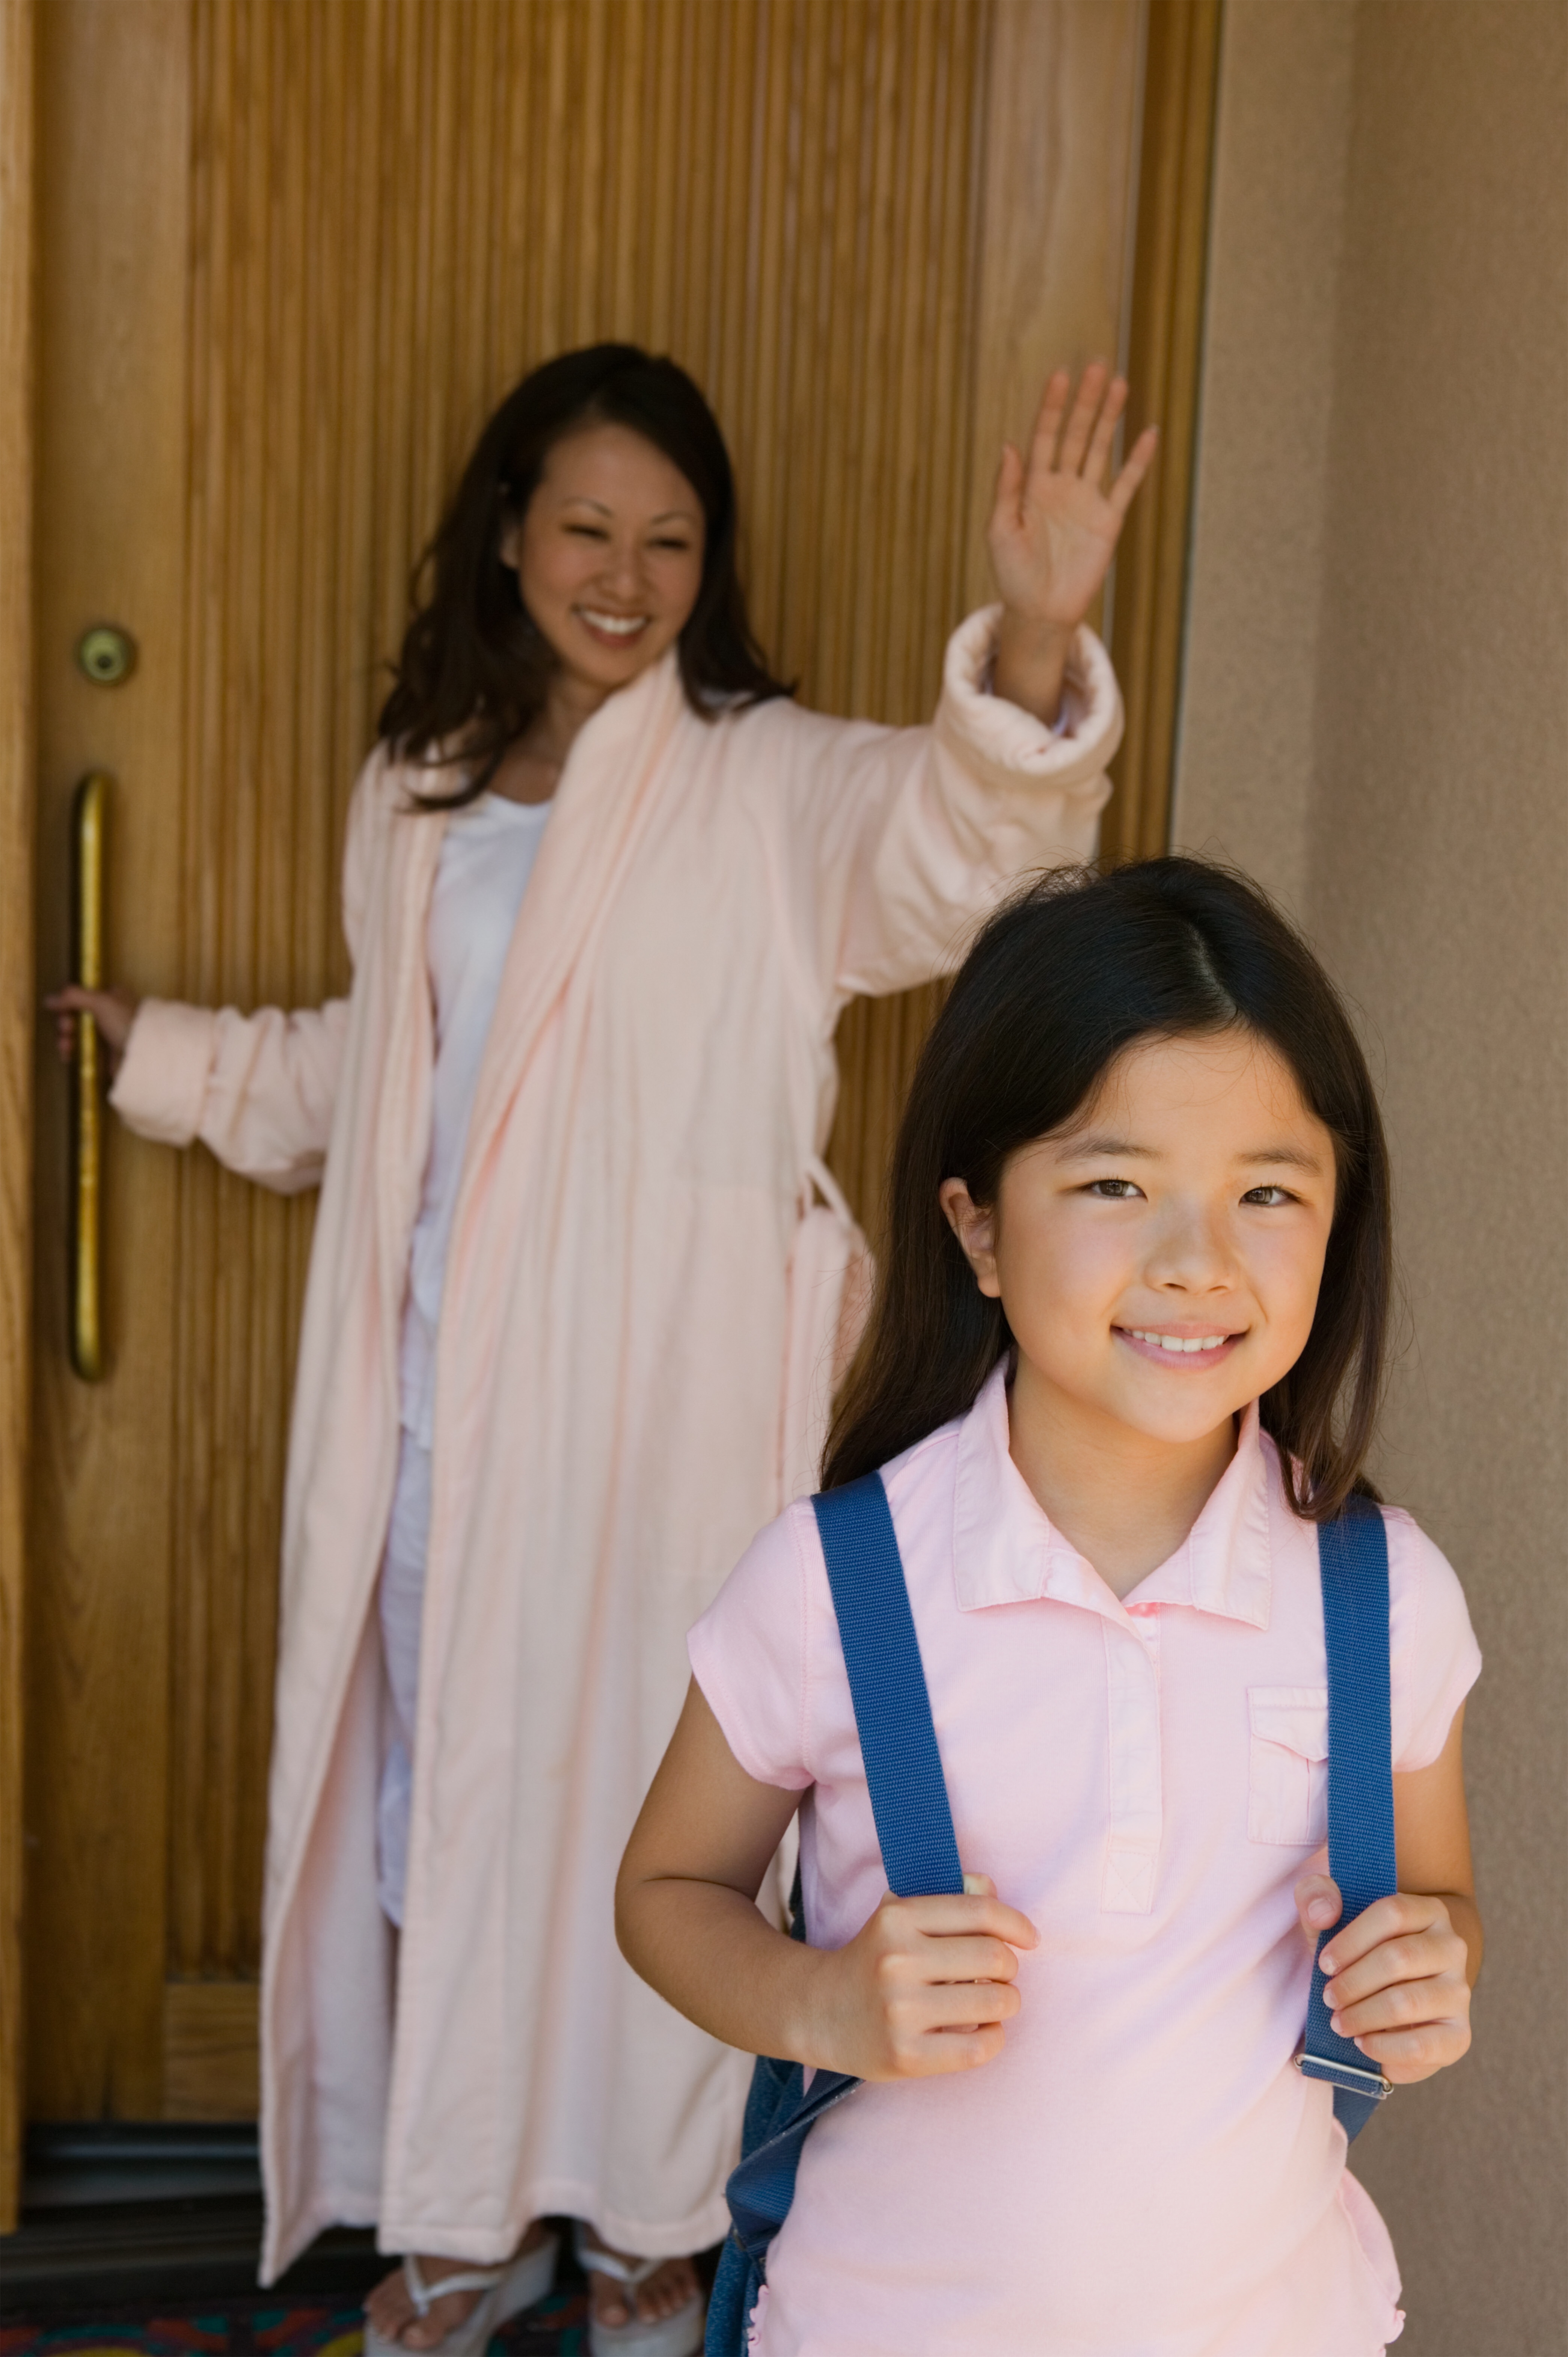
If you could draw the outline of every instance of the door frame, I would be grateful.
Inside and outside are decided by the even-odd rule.
[[[34,62],[36,0],[0,0],[0,2233],[15,2227],[19,2194],[22,2113],[22,1808],[23,1581],[29,1426],[35,1027],[34,929],[36,775],[32,587],[35,338],[34,282]]]
[[[35,136],[37,0],[0,0],[0,2234],[16,2224],[24,2110],[21,1927],[24,1874],[22,1816],[23,1599],[30,1415],[34,1082],[38,1049],[34,944],[37,794],[33,534],[37,350]],[[1112,643],[1129,704],[1129,727],[1103,839],[1112,857],[1159,852],[1167,841],[1170,771],[1176,724],[1221,0],[1147,0],[1140,173],[1127,349],[1141,414],[1163,416],[1166,440],[1156,481],[1132,520],[1118,568]]]

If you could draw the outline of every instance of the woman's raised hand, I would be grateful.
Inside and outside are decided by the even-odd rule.
[[[71,1061],[75,1056],[78,1016],[84,1013],[91,1016],[108,1052],[109,1067],[112,1072],[124,1051],[140,1001],[124,989],[91,990],[70,984],[45,999],[45,1006],[55,1018],[57,1041],[61,1060]]]
[[[1038,1936],[1026,1917],[997,1900],[989,1879],[966,1875],[964,1896],[900,1899],[888,1895],[854,1940],[843,1950],[818,1952],[808,2044],[819,2063],[867,2080],[883,2081],[967,2071],[993,2059],[1003,2049],[1003,2024],[1018,2012],[1017,1950],[1036,1947]]]
[[[1055,371],[1045,389],[1026,458],[1010,443],[1004,447],[987,539],[1003,607],[993,691],[1051,723],[1058,717],[1069,647],[1106,577],[1130,504],[1154,460],[1158,429],[1146,427],[1114,478],[1111,473],[1114,436],[1128,399],[1128,383],[1098,360],[1086,368],[1075,393],[1067,369]]]

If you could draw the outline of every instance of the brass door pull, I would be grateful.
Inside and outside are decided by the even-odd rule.
[[[104,1116],[102,1086],[102,1049],[97,1026],[90,1015],[79,1013],[70,1125],[72,1183],[70,1253],[70,1350],[74,1371],[83,1381],[97,1382],[104,1372],[101,1301],[101,1207]],[[106,819],[110,777],[101,770],[83,777],[74,797],[72,835],[72,978],[80,987],[95,990],[103,987],[103,910]]]

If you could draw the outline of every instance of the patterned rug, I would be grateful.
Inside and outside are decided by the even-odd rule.
[[[361,2357],[363,2320],[357,2305],[341,2300],[296,2301],[289,2306],[263,2298],[254,2303],[213,2303],[171,2315],[149,2312],[127,2324],[61,2322],[0,2325],[0,2357]],[[504,2326],[491,2340],[489,2357],[581,2357],[585,2346],[586,2299],[582,2290],[564,2290]]]

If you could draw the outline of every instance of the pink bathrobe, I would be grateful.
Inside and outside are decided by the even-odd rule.
[[[580,2215],[613,2245],[671,2255],[717,2241],[750,2063],[683,2021],[628,1971],[612,1937],[612,1882],[638,1807],[675,1723],[687,1679],[684,1637],[757,1528],[810,1480],[860,1242],[818,1160],[834,1111],[834,1023],[850,995],[897,992],[953,966],[978,919],[1023,872],[1090,856],[1122,716],[1108,658],[1087,631],[1074,649],[1071,733],[1060,738],[984,689],[995,618],[977,614],[953,638],[934,727],[899,731],[818,716],[781,700],[704,722],[686,704],[672,655],[605,705],[574,743],[510,947],[473,1110],[438,1331],[434,1476],[404,1929],[397,1946],[377,1900],[375,1805],[385,1717],[375,1590],[399,1448],[398,1329],[430,1122],[433,1024],[424,935],[444,821],[408,811],[410,776],[378,749],[355,789],[344,869],[352,994],[318,1010],[250,1016],[144,1002],[113,1095],[119,1113],[145,1136],[205,1144],[229,1167],[285,1191],[322,1184],[301,1344],[285,1517],[282,1637],[271,1789],[263,2020],[263,2151],[269,2205],[263,2281],[332,2222],[379,2222],[382,2247],[499,2261],[537,2213]]]

